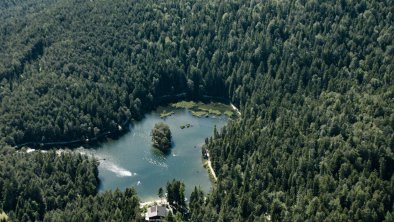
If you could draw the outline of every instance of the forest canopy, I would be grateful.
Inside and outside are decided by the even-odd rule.
[[[329,1],[299,0],[267,1],[219,0],[145,1],[107,0],[15,0],[0,2],[0,174],[0,206],[13,221],[64,219],[76,214],[89,221],[99,218],[110,220],[138,219],[139,213],[123,206],[136,207],[135,190],[117,191],[97,195],[97,165],[94,160],[76,155],[47,153],[22,154],[8,147],[35,146],[72,140],[87,141],[111,133],[116,133],[130,121],[140,119],[159,104],[182,95],[191,100],[198,100],[205,96],[225,98],[239,107],[242,115],[206,141],[213,167],[218,177],[214,190],[204,198],[200,190],[195,190],[190,206],[191,221],[322,221],[392,221],[394,216],[394,61],[394,4],[392,0]],[[109,201],[105,206],[97,205],[104,199]],[[25,184],[29,181],[33,186],[29,190]]]

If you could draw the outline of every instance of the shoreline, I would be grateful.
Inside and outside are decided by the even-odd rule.
[[[48,150],[54,148],[73,148],[78,147],[83,145],[88,146],[93,145],[96,143],[100,143],[100,141],[110,138],[115,138],[121,136],[125,133],[130,130],[130,126],[134,120],[126,120],[123,124],[119,124],[117,130],[107,131],[89,138],[84,138],[74,139],[66,141],[57,141],[45,142],[31,141],[25,142],[18,144],[12,145],[16,149],[20,149],[24,147],[33,148],[39,150]],[[158,108],[161,105],[165,104],[169,105],[171,102],[180,101],[188,98],[187,93],[182,93],[174,95],[165,95],[157,99],[163,101],[158,101],[154,102],[154,109],[150,110],[151,111]],[[205,102],[210,101],[230,104],[233,110],[240,116],[241,114],[237,107],[234,106],[229,100],[225,98],[204,95],[198,100],[191,99],[194,101],[198,101]],[[142,117],[143,116],[150,111],[142,113]]]
[[[216,174],[212,166],[210,159],[208,159],[206,163],[207,163],[208,169],[209,172],[208,172],[213,178],[215,183],[216,183],[218,179],[217,178]]]
[[[157,199],[149,201],[140,202],[140,208],[142,208],[146,206],[150,206],[155,205],[155,203],[158,205],[168,205],[168,203],[166,199],[167,198],[163,198],[161,199]]]

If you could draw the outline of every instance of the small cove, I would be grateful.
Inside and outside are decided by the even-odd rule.
[[[84,154],[95,156],[100,162],[99,169],[99,177],[101,181],[100,191],[120,189],[123,190],[128,187],[135,187],[142,201],[147,201],[157,199],[157,192],[160,187],[165,188],[166,182],[175,179],[180,180],[184,182],[186,186],[186,197],[189,198],[191,192],[195,186],[199,186],[206,192],[210,191],[211,185],[207,171],[203,166],[201,154],[201,146],[204,144],[205,138],[212,136],[215,125],[219,129],[227,124],[228,119],[225,115],[217,116],[210,115],[206,117],[199,118],[194,116],[186,109],[175,109],[173,115],[169,116],[164,119],[160,118],[160,111],[155,111],[145,115],[143,119],[133,123],[130,127],[130,131],[116,140],[110,140],[93,149],[78,148],[76,151]],[[169,125],[172,132],[173,146],[170,153],[166,155],[152,147],[150,133],[155,123],[164,122]],[[182,129],[180,128],[189,123],[191,127]]]

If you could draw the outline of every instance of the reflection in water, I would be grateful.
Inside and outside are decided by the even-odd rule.
[[[182,180],[186,186],[186,196],[188,197],[195,186],[200,186],[204,191],[208,192],[211,186],[207,171],[202,164],[201,151],[201,147],[207,137],[212,136],[215,124],[219,129],[226,124],[227,118],[223,117],[217,118],[197,118],[193,116],[185,110],[181,110],[176,112],[173,116],[169,117],[164,120],[159,117],[159,114],[154,112],[145,116],[142,120],[134,123],[128,133],[116,140],[111,140],[101,145],[95,149],[78,149],[75,151],[96,157],[100,161],[99,170],[99,177],[101,181],[100,191],[119,188],[123,190],[128,187],[135,187],[141,199],[145,201],[157,199],[157,192],[160,187],[165,187],[167,181],[174,179]],[[164,154],[159,150],[151,146],[151,138],[150,133],[155,124],[163,121],[170,126],[173,138],[173,146],[169,152]],[[193,127],[182,129],[179,127],[186,124],[191,124]]]

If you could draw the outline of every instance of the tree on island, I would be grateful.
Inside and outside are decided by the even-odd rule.
[[[171,132],[168,125],[164,123],[161,123],[163,122],[155,124],[155,125],[151,132],[153,146],[159,149],[164,152],[171,148],[171,139],[172,137]]]

